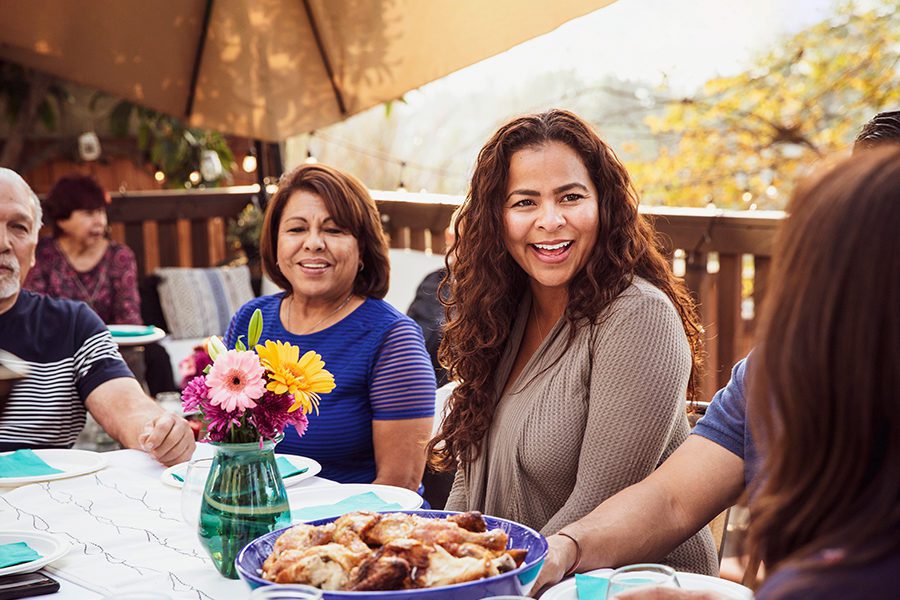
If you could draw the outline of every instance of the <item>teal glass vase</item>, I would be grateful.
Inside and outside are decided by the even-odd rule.
[[[198,533],[200,540],[220,573],[230,579],[238,579],[234,561],[241,549],[252,540],[264,534],[290,525],[291,517],[287,494],[275,460],[274,447],[279,439],[271,441],[235,444],[212,443],[216,449],[201,501]]]

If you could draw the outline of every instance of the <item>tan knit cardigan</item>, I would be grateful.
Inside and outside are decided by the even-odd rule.
[[[638,277],[595,322],[579,327],[571,346],[566,349],[569,327],[562,318],[530,359],[517,380],[501,398],[479,459],[457,474],[448,502],[447,510],[473,510],[523,523],[548,536],[582,517],[612,495],[648,476],[684,441],[690,431],[685,415],[686,388],[691,368],[691,354],[679,315],[664,292]],[[718,574],[717,552],[707,527],[669,554],[666,562],[678,569],[707,574]],[[531,305],[530,294],[525,295],[497,370],[496,391],[501,394],[520,346]],[[653,515],[646,515],[651,528]]]

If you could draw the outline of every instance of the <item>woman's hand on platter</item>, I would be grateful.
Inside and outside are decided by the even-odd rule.
[[[553,535],[547,538],[549,549],[542,568],[532,589],[532,595],[536,595],[542,588],[556,584],[564,578],[566,572],[574,563],[576,555],[576,549],[573,541],[565,536]]]

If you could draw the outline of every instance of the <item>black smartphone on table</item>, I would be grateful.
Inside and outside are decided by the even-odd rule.
[[[11,600],[19,598],[25,598],[44,595],[54,593],[58,591],[60,587],[59,582],[39,572],[28,573],[0,576],[0,600]]]

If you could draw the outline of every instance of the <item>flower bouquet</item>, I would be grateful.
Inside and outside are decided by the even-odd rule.
[[[229,578],[238,579],[233,560],[241,548],[256,537],[290,524],[290,510],[285,489],[275,461],[274,448],[288,425],[293,425],[302,436],[308,426],[308,415],[319,408],[320,395],[330,392],[335,386],[333,375],[327,371],[319,354],[308,350],[301,358],[298,346],[278,341],[258,344],[262,329],[262,316],[258,308],[251,317],[246,346],[239,336],[234,349],[227,349],[219,337],[210,338],[208,350],[211,361],[202,374],[190,379],[182,393],[183,411],[199,413],[203,428],[200,441],[211,442],[217,449],[204,488],[199,521],[199,537],[220,573]]]

